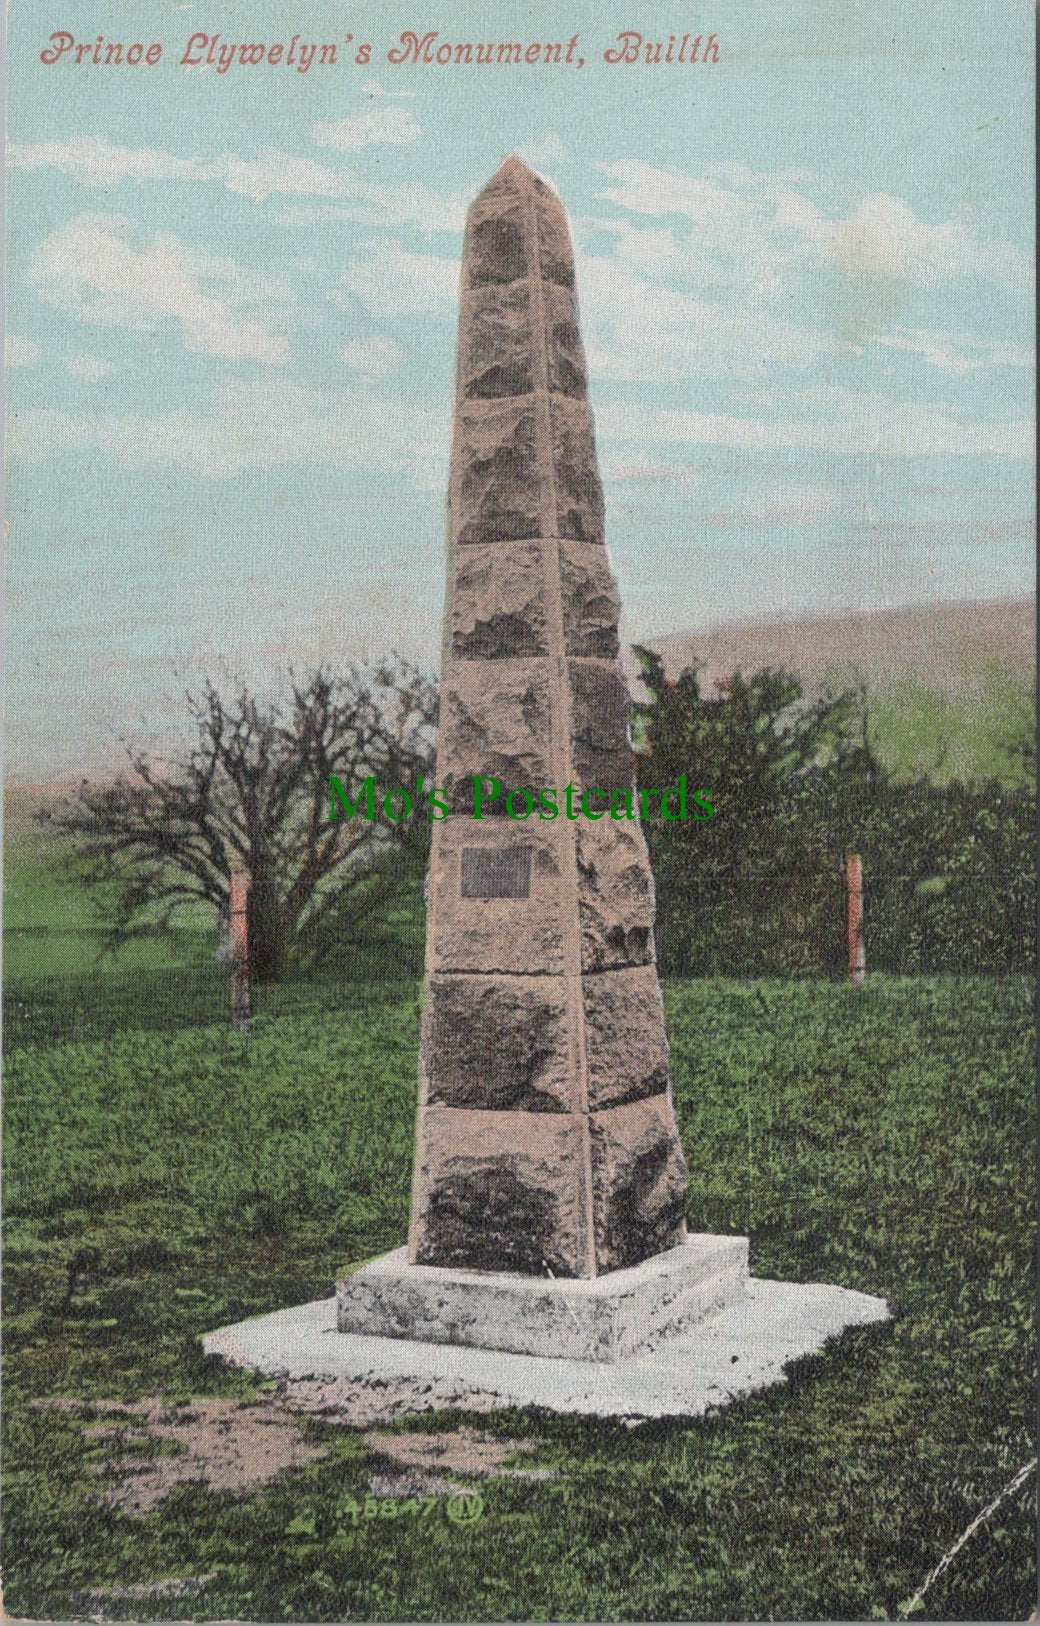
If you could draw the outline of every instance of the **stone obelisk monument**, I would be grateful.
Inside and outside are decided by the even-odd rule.
[[[786,1362],[819,1349],[846,1326],[885,1319],[885,1301],[838,1287],[750,1280],[747,1238],[685,1232],[686,1174],[670,1092],[667,1048],[653,954],[654,889],[638,818],[612,817],[633,789],[627,694],[618,665],[618,601],[607,554],[566,216],[553,190],[517,160],[507,160],[471,207],[466,227],[448,524],[448,560],[437,772],[450,812],[433,824],[416,1152],[409,1243],[344,1277],[335,1296],[219,1329],[204,1340],[206,1352],[277,1375],[343,1377],[418,1409],[472,1400],[625,1417],[693,1415],[783,1378]],[[545,788],[556,791],[557,817],[509,817]],[[474,779],[486,792],[475,820]]]
[[[672,1102],[662,1004],[654,962],[654,890],[634,789],[628,694],[618,659],[618,598],[604,539],[604,505],[595,452],[568,223],[557,194],[517,158],[504,163],[469,210],[463,255],[454,429],[448,503],[448,561],[436,778],[451,812],[433,824],[415,1168],[409,1246],[339,1284],[339,1328],[544,1353],[620,1358],[661,1331],[740,1297],[746,1270],[745,1239],[686,1235],[686,1171]],[[537,796],[546,786],[555,792],[556,817]]]
[[[573,255],[564,208],[551,188],[514,157],[505,162],[469,210],[463,256],[455,412],[448,509],[448,579],[443,641],[437,783],[447,788],[452,815],[434,824],[418,1133],[409,1257],[414,1263],[585,1278],[631,1265],[680,1243],[685,1233],[686,1175],[669,1088],[668,1057],[653,949],[654,894],[645,842],[637,819],[609,816],[615,793],[634,787],[627,690],[618,662],[618,599],[604,542],[603,507],[577,310]],[[475,821],[474,779],[496,779],[501,793]],[[533,805],[540,787],[557,788],[559,816],[545,819]],[[581,792],[604,792],[587,803],[593,818],[580,814]],[[564,792],[569,785],[575,818],[567,818]]]

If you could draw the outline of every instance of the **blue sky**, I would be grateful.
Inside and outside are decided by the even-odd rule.
[[[436,662],[461,228],[466,204],[508,153],[516,150],[557,186],[570,214],[612,553],[631,638],[744,617],[1020,594],[1033,589],[1032,13],[1029,5],[691,0],[628,3],[378,5],[35,5],[13,0],[9,23],[7,373],[7,773],[34,778],[110,762],[116,733],[168,734],[183,684],[224,666],[262,685],[287,661],[344,660],[399,648],[430,665]],[[567,40],[577,29],[582,66],[437,67],[387,61],[403,30],[438,28],[438,42]],[[188,38],[219,33],[223,43],[339,41],[335,65],[182,66]],[[649,38],[716,33],[718,64],[608,65],[602,57],[622,28]],[[39,61],[56,29],[85,41],[162,43],[155,67]]]

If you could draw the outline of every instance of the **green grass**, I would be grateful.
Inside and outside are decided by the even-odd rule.
[[[8,786],[4,794],[3,951],[5,981],[24,990],[56,976],[81,979],[123,977],[126,973],[195,968],[201,975],[212,963],[217,940],[211,911],[201,906],[195,913],[185,912],[177,929],[140,938],[111,953],[106,950],[107,929],[113,913],[112,900],[104,888],[84,885],[74,866],[69,867],[70,845],[66,838],[38,824],[33,814],[47,805],[39,792]]]
[[[198,1334],[230,1320],[328,1292],[339,1269],[401,1242],[407,1219],[419,1014],[416,982],[288,984],[262,1003],[249,1045],[233,1037],[215,1002],[219,980],[141,969],[125,974],[11,987],[6,1076],[5,1605],[15,1616],[73,1616],[84,1591],[108,1583],[212,1573],[203,1595],[134,1605],[140,1619],[806,1619],[891,1617],[975,1515],[1033,1453],[1034,1121],[1031,990],[1021,979],[873,980],[862,990],[819,984],[688,982],[665,987],[676,1096],[690,1172],[690,1218],[695,1227],[750,1233],[757,1274],[834,1282],[888,1296],[898,1309],[893,1324],[855,1332],[784,1385],[707,1420],[628,1428],[536,1414],[499,1414],[490,1426],[531,1440],[557,1480],[484,1482],[485,1516],[473,1527],[383,1519],[354,1526],[340,1511],[344,1495],[362,1497],[370,1469],[358,1436],[312,1422],[331,1455],[244,1500],[186,1485],[140,1521],[98,1506],[90,1464],[104,1450],[76,1416],[31,1408],[33,1398],[251,1393],[249,1379],[202,1362]],[[1035,1597],[1034,1526],[1025,1490],[979,1531],[926,1598],[927,1619],[1023,1619]],[[404,1426],[457,1427],[454,1413]]]

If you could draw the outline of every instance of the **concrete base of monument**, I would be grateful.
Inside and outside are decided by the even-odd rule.
[[[231,1364],[292,1383],[329,1385],[328,1394],[350,1404],[378,1402],[391,1416],[451,1407],[475,1410],[536,1407],[560,1413],[629,1419],[697,1416],[784,1380],[788,1363],[819,1352],[847,1328],[885,1321],[890,1313],[884,1299],[824,1284],[796,1284],[747,1278],[741,1295],[713,1313],[665,1333],[655,1347],[620,1359],[552,1357],[396,1336],[339,1332],[335,1297],[258,1317],[213,1332],[203,1339],[204,1352]]]
[[[742,1298],[748,1277],[748,1240],[737,1236],[700,1234],[635,1266],[588,1279],[540,1277],[409,1264],[405,1247],[394,1251],[362,1267],[337,1284],[338,1326],[340,1333],[407,1339],[427,1343],[468,1346],[534,1356],[613,1362],[641,1354]]]

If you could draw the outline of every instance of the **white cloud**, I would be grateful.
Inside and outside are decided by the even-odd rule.
[[[579,234],[583,241],[596,232],[610,233],[614,241],[614,254],[627,266],[643,274],[653,274],[666,270],[680,268],[682,263],[681,245],[671,228],[646,228],[634,226],[630,221],[620,218],[583,217],[579,223]]]
[[[229,190],[261,202],[269,197],[289,194],[336,197],[344,190],[344,179],[331,170],[304,157],[297,157],[272,149],[263,149],[255,159],[243,159],[227,154],[211,166],[211,173],[201,178],[220,181]]]
[[[38,346],[31,339],[8,331],[5,335],[4,348],[5,366],[13,368],[31,365],[38,359],[39,353]]]
[[[605,199],[634,213],[647,216],[674,214],[686,216],[702,227],[721,222],[737,223],[746,213],[749,205],[739,194],[702,178],[659,169],[640,160],[623,160],[613,164],[601,164],[599,168],[612,184],[600,195]]]
[[[116,146],[103,137],[11,145],[7,156],[10,167],[33,169],[50,167],[71,175],[82,185],[106,189],[124,180],[217,184],[260,203],[271,197],[307,197],[346,201],[342,214],[302,210],[282,216],[289,227],[342,218],[377,225],[412,224],[427,232],[461,230],[468,201],[461,193],[441,193],[417,181],[395,184],[367,181],[343,168],[336,169],[274,149],[262,149],[256,157],[241,158],[227,153],[215,159],[185,158],[157,150]],[[366,112],[338,124],[318,125],[315,129],[330,132],[353,130],[355,147],[378,141],[397,143],[420,132],[408,112],[394,108]]]
[[[469,201],[463,193],[445,194],[417,182],[388,185],[354,180],[350,189],[352,196],[358,200],[358,206],[353,212],[354,219],[380,225],[413,225],[425,232],[461,232]]]
[[[610,185],[599,195],[630,213],[646,217],[673,215],[687,218],[697,230],[688,247],[687,268],[704,280],[715,280],[711,266],[739,260],[746,265],[746,284],[774,285],[780,272],[796,263],[825,262],[855,281],[900,281],[923,289],[957,277],[977,278],[1022,293],[1031,286],[1030,256],[1006,241],[981,238],[973,229],[954,221],[933,225],[919,221],[906,201],[880,192],[865,196],[844,219],[829,219],[780,174],[770,179],[733,166],[714,169],[733,183],[727,187],[703,177],[663,170],[635,159],[599,166]]]
[[[566,146],[558,134],[550,131],[543,134],[540,138],[517,149],[517,156],[534,169],[550,169],[556,165],[567,161],[569,155]]]
[[[416,227],[426,234],[441,232],[460,233],[464,224],[467,202],[462,194],[448,195],[439,193],[421,183],[386,185],[355,180],[349,189],[357,201],[349,204],[287,206],[280,212],[278,224],[288,230],[345,221],[380,227],[405,225]]]
[[[955,277],[973,277],[1023,291],[1029,287],[1029,258],[1006,242],[981,240],[974,231],[955,222],[933,226],[918,221],[904,200],[878,193],[865,198],[845,220],[837,224],[828,246],[835,263],[850,276],[868,279],[896,278],[924,288]]]
[[[448,196],[436,192],[421,183],[407,183],[396,186],[358,182],[350,189],[359,201],[350,204],[294,205],[283,208],[278,217],[278,225],[288,230],[345,222],[352,222],[374,227],[413,226],[427,234],[442,232],[460,233],[464,224],[467,204],[462,195]]]
[[[810,202],[794,192],[784,191],[777,202],[776,225],[796,232],[824,258],[851,279],[866,282],[893,281],[925,289],[956,278],[976,278],[1016,292],[1027,292],[1031,283],[1029,257],[1009,242],[982,238],[970,228],[954,221],[932,226],[918,220],[905,200],[879,192],[865,197],[843,220],[829,221]]]
[[[1011,244],[985,240],[955,222],[930,227],[917,220],[906,202],[879,193],[863,199],[843,217],[831,218],[793,187],[793,175],[757,175],[739,165],[718,167],[705,176],[679,173],[633,159],[598,166],[606,182],[599,196],[624,214],[584,216],[579,222],[578,282],[590,372],[599,378],[668,382],[698,376],[731,377],[745,388],[766,372],[782,368],[805,372],[830,363],[848,368],[862,380],[883,375],[883,348],[915,354],[939,371],[956,376],[986,367],[1030,366],[1032,355],[1027,346],[888,326],[878,314],[901,307],[902,285],[926,290],[957,277],[987,280],[1005,292],[1026,288],[1030,281],[1028,258]]]
[[[664,271],[702,292],[715,289],[728,300],[737,292],[742,302],[790,298],[793,272],[817,254],[801,239],[776,228],[776,190],[757,186],[747,195],[708,179],[666,172],[636,160],[600,167],[611,183],[600,196],[633,214],[651,219],[671,215],[686,222],[681,227],[637,228],[622,219],[593,223],[616,234],[618,255],[645,271]]]
[[[212,392],[209,412],[171,411],[149,417],[141,414],[72,414],[65,411],[31,410],[11,415],[8,434],[9,455],[37,462],[67,449],[104,455],[127,467],[177,467],[199,476],[218,478],[274,467],[323,465],[356,467],[407,474],[422,487],[445,483],[450,414],[427,411],[396,400],[377,400],[361,389],[332,394],[300,388],[285,381],[260,384],[234,379]]]
[[[365,81],[361,87],[362,93],[372,97],[399,99],[416,99],[419,93],[415,91],[404,89],[387,90],[375,81]]]
[[[942,370],[958,375],[993,366],[1027,368],[1034,364],[1034,352],[1029,346],[1008,342],[994,342],[911,329],[894,329],[889,332],[876,334],[873,341],[886,348],[918,355]]]
[[[221,184],[231,191],[261,201],[274,194],[297,194],[335,197],[343,194],[344,181],[337,173],[306,158],[301,158],[273,149],[262,149],[255,158],[243,159],[227,153],[211,160],[194,157],[183,158],[157,149],[132,148],[110,143],[105,136],[35,143],[13,143],[7,158],[12,168],[56,168],[86,186],[108,188],[123,180]]]
[[[721,375],[734,372],[745,378],[773,365],[807,369],[837,347],[832,334],[799,327],[746,300],[720,302],[646,280],[607,256],[578,255],[577,272],[583,326],[590,370],[596,377],[631,380],[676,380],[693,375]]]
[[[940,408],[894,401],[880,395],[835,389],[802,392],[784,404],[807,407],[813,415],[809,419],[765,421],[741,418],[725,413],[705,414],[618,403],[596,413],[601,438],[644,446],[662,444],[708,444],[764,450],[806,449],[818,452],[904,456],[923,455],[989,455],[1007,458],[1032,458],[1034,447],[1033,424],[1021,419],[1005,425],[962,421]],[[837,414],[829,419],[822,416],[823,408]]]
[[[151,149],[134,149],[110,144],[105,136],[76,139],[33,143],[10,143],[6,159],[11,168],[37,169],[51,167],[71,175],[82,184],[106,188],[122,178],[191,180],[202,178],[206,167],[200,159],[182,159]]]
[[[343,353],[343,360],[351,369],[369,377],[384,376],[397,370],[403,358],[404,353],[401,346],[390,340],[373,338],[366,340],[357,340],[348,344]]]
[[[340,279],[342,284],[372,315],[382,318],[403,314],[423,314],[454,307],[457,299],[460,269],[457,261],[407,252],[391,239],[370,239],[366,245],[367,258],[354,258],[347,265]]]
[[[396,146],[407,145],[415,141],[421,133],[420,127],[408,109],[391,106],[367,110],[340,121],[320,123],[314,126],[312,137],[317,145],[332,148],[343,153],[354,152],[371,145],[387,144]]]
[[[164,319],[178,323],[187,349],[232,359],[250,358],[272,363],[286,360],[288,341],[270,330],[270,306],[290,303],[292,292],[283,282],[251,272],[232,262],[189,247],[173,236],[159,233],[140,251],[132,246],[130,223],[120,216],[80,215],[46,240],[33,255],[29,276],[40,297],[91,323],[152,329]],[[256,306],[263,314],[250,314]]]
[[[97,382],[103,377],[114,373],[116,369],[114,364],[101,358],[89,355],[74,355],[67,358],[65,364],[71,375],[86,382]]]

